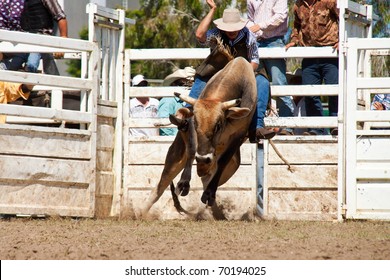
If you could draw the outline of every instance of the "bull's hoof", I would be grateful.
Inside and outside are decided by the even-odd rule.
[[[186,181],[182,180],[184,181],[179,181],[176,188],[176,194],[179,195],[184,196],[188,195],[190,188],[190,186],[189,181]]]
[[[209,206],[213,206],[215,202],[215,193],[211,193],[211,192],[206,190],[206,191],[203,192],[201,199],[202,203],[207,204]]]

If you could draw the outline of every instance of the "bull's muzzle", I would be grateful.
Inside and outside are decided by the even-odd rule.
[[[195,157],[196,160],[199,165],[199,163],[202,164],[210,164],[212,160],[212,154],[207,154],[209,155],[202,156],[198,154]]]
[[[195,158],[197,163],[197,170],[198,176],[202,177],[207,175],[209,172],[211,165],[213,161],[213,156],[212,154],[202,155],[196,154]]]

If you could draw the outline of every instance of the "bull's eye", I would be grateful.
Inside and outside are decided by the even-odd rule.
[[[222,122],[217,122],[215,126],[215,132],[216,132],[220,131],[222,126],[221,123]]]

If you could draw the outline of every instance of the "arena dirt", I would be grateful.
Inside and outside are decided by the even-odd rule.
[[[157,260],[245,259],[267,259],[271,260],[288,259],[304,260],[309,259],[390,259],[390,222],[369,221],[331,222],[283,221],[266,221],[260,220],[251,222],[235,221],[188,221],[176,220],[164,221],[104,220],[60,218],[32,219],[28,218],[0,219],[0,259],[17,259],[21,260],[36,259],[71,259],[92,260],[109,259],[114,260],[135,259]]]

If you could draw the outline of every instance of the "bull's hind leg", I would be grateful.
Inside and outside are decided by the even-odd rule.
[[[181,134],[178,133],[174,141],[171,145],[168,151],[165,161],[164,168],[161,175],[160,179],[157,185],[151,192],[145,206],[143,210],[143,214],[147,213],[153,205],[162,195],[166,189],[170,184],[173,180],[180,172],[184,167],[187,160],[187,157],[185,149],[185,145]]]

